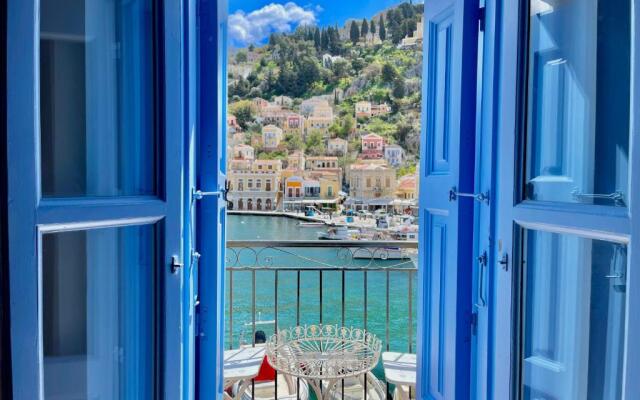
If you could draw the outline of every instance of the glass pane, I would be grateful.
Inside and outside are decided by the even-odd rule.
[[[594,399],[612,400],[621,399],[626,291],[627,250],[624,245],[572,236],[534,231],[527,231],[525,235],[523,328],[522,389],[525,399],[572,400]]]
[[[154,343],[154,285],[156,281],[154,271],[156,263],[153,226],[141,226],[48,234],[44,235],[42,252],[44,372],[45,399],[153,399]]]
[[[630,131],[630,98],[631,0],[531,0],[528,93],[527,184],[525,198],[537,200],[623,206],[627,205]]]
[[[152,0],[113,1],[109,0],[41,0],[40,69],[41,178],[43,197],[145,195],[155,194],[156,142],[154,132],[153,15]]]

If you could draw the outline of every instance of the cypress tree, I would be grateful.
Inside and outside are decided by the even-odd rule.
[[[366,18],[363,18],[361,26],[361,30],[360,33],[361,37],[366,38],[366,37],[369,32],[369,28],[368,21],[367,22]]]
[[[354,44],[355,44],[359,41],[360,35],[359,29],[357,24],[354,20],[351,25],[350,32],[350,38],[353,43]]]
[[[376,26],[375,21],[373,18],[370,23],[370,31],[374,36],[376,32]]]
[[[318,28],[316,28],[314,34],[314,43],[316,50],[320,50],[321,48],[321,42],[320,29]]]
[[[321,35],[321,49],[323,50],[327,50],[329,46],[329,37],[327,32],[326,29],[323,29]]]
[[[379,28],[379,36],[382,41],[384,41],[386,38],[386,31],[384,19],[384,15],[380,17]]]

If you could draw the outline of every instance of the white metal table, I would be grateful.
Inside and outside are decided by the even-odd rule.
[[[265,348],[261,346],[259,347],[243,347],[238,349],[230,350],[224,352],[224,388],[226,389],[240,382],[240,387],[234,396],[236,400],[241,399],[244,392],[248,389],[252,379],[256,377],[259,373],[265,353]],[[225,397],[228,400],[232,399],[225,391]]]
[[[369,373],[378,364],[381,348],[381,342],[374,334],[358,328],[346,328],[333,325],[311,325],[296,327],[279,331],[268,340],[266,348],[268,362],[279,372],[294,377],[302,378],[313,388],[318,400],[328,400],[334,398],[337,383],[346,378],[356,377],[360,378]]]
[[[387,382],[396,385],[396,395],[398,400],[409,400],[409,390],[413,389],[415,394],[416,380],[416,355],[407,353],[385,352],[382,355],[382,360],[385,373],[385,378]]]

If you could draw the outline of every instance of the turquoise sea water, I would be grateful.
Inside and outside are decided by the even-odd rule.
[[[392,351],[409,352],[409,336],[411,336],[411,348],[415,353],[416,319],[416,272],[368,270],[366,274],[366,322],[365,317],[365,271],[345,271],[345,315],[344,326],[365,327],[377,335],[383,342],[383,352],[387,347],[386,332],[387,312],[387,273],[389,278],[389,307],[388,311],[389,329],[388,348]],[[297,271],[279,271],[277,278],[277,317],[279,329],[296,326],[298,317],[300,324],[319,323],[321,310],[323,323],[342,325],[342,271],[322,271],[322,310],[320,306],[320,273],[316,271],[301,271],[300,276],[300,292],[299,315],[297,311]],[[233,271],[233,320],[230,326],[230,272],[226,276],[226,347],[237,347],[242,339],[250,344],[252,336],[252,288],[255,281],[255,302],[256,320],[269,321],[275,319],[276,305],[276,273],[272,271]],[[345,252],[334,249],[293,249],[275,250],[235,249],[235,252],[228,250],[228,266],[270,265],[284,267],[320,267],[324,265],[339,265],[347,263],[351,266],[366,266],[369,261],[351,259]],[[301,228],[298,220],[282,217],[228,215],[227,234],[229,240],[315,240],[317,232],[325,227]],[[263,329],[268,336],[274,333],[274,324],[259,324],[258,329]],[[376,261],[376,266],[398,265],[401,261]],[[413,267],[413,261],[404,261],[403,267]],[[411,324],[409,318],[409,301],[412,309]],[[231,325],[233,333],[229,335]]]

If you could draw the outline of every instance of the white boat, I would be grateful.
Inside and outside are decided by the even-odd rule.
[[[335,227],[329,228],[327,232],[317,232],[318,239],[323,240],[352,240],[353,236],[351,231],[345,226],[341,226],[339,227]]]
[[[299,222],[298,226],[299,225],[301,227],[316,227],[325,225],[325,223],[323,222]]]
[[[386,247],[382,248],[353,248],[351,249],[354,259],[366,259],[389,260],[403,260],[411,258],[408,252],[396,247]]]

